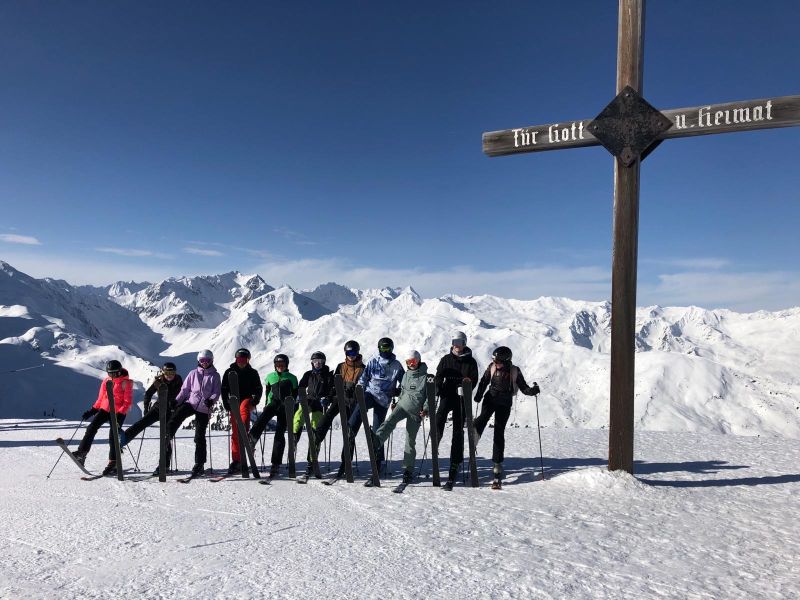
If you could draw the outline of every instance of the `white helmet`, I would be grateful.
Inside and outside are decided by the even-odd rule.
[[[209,365],[213,363],[213,358],[214,360],[213,354],[210,350],[206,349],[198,353],[197,357],[197,361],[199,366],[203,366],[201,362],[207,362]]]

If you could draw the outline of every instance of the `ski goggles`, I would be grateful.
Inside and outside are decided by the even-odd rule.
[[[384,345],[379,345],[378,348],[380,352],[389,352],[392,350],[392,346],[387,344],[382,344]]]
[[[121,370],[114,370],[110,371],[107,371],[108,376],[112,378],[116,378],[120,376],[121,374]]]
[[[452,340],[451,345],[454,346],[463,347],[466,345],[465,342],[463,338],[457,338]]]
[[[414,358],[410,358],[405,361],[406,365],[407,366],[411,368],[415,368],[419,366],[420,362],[418,359]]]
[[[212,364],[212,359],[204,358],[203,358],[198,361],[201,366],[206,367]]]
[[[274,366],[276,369],[279,368],[284,368],[284,370],[287,366],[287,362],[283,360],[279,360],[274,362]]]
[[[311,364],[313,368],[318,369],[322,367],[325,363],[326,362],[322,359],[311,359]]]
[[[358,351],[352,350],[348,350],[350,351],[346,351],[345,354],[347,357],[354,358],[358,356]]]

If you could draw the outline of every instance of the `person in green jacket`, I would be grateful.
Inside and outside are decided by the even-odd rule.
[[[286,412],[282,401],[289,396],[296,399],[298,388],[298,381],[295,375],[288,371],[289,359],[286,354],[277,354],[274,359],[275,370],[266,376],[264,390],[266,399],[265,408],[252,427],[250,433],[251,444],[255,445],[271,419],[277,416],[277,425],[275,431],[271,458],[270,477],[276,476],[280,467],[286,443],[285,435],[287,430]]]
[[[422,418],[428,413],[428,405],[426,391],[427,365],[421,359],[419,352],[413,350],[407,354],[405,362],[407,369],[402,379],[400,393],[398,399],[391,404],[391,414],[380,426],[374,436],[374,443],[376,448],[384,444],[400,421],[406,418],[406,438],[403,462],[403,483],[411,483],[416,456],[416,439]]]

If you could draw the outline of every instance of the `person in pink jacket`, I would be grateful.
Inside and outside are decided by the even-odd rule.
[[[221,389],[221,379],[219,373],[213,365],[213,353],[209,350],[203,350],[198,354],[197,359],[198,366],[188,374],[176,398],[176,408],[167,425],[167,432],[170,440],[174,437],[177,431],[185,420],[193,416],[195,420],[195,464],[191,473],[191,477],[202,476],[205,470],[204,466],[207,456],[206,433],[212,408],[220,397]],[[169,464],[173,445],[167,443],[167,463]],[[158,476],[158,467],[153,473]]]
[[[82,416],[83,420],[92,419],[77,450],[73,454],[83,464],[99,428],[111,419],[109,401],[106,390],[106,383],[112,380],[114,385],[113,390],[118,427],[122,425],[132,404],[133,398],[133,381],[129,378],[128,373],[117,360],[109,360],[106,365],[107,378],[101,383],[97,399],[90,410],[86,411]],[[116,474],[116,464],[112,434],[113,430],[109,428],[109,448],[108,463],[104,470],[102,475],[109,475]]]

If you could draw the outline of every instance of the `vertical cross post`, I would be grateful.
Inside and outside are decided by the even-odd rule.
[[[623,470],[633,473],[635,336],[639,200],[640,184],[640,158],[628,168],[615,156],[612,279],[609,464],[609,470]],[[619,0],[617,94],[627,85],[641,94],[643,67],[643,36],[645,0]]]

